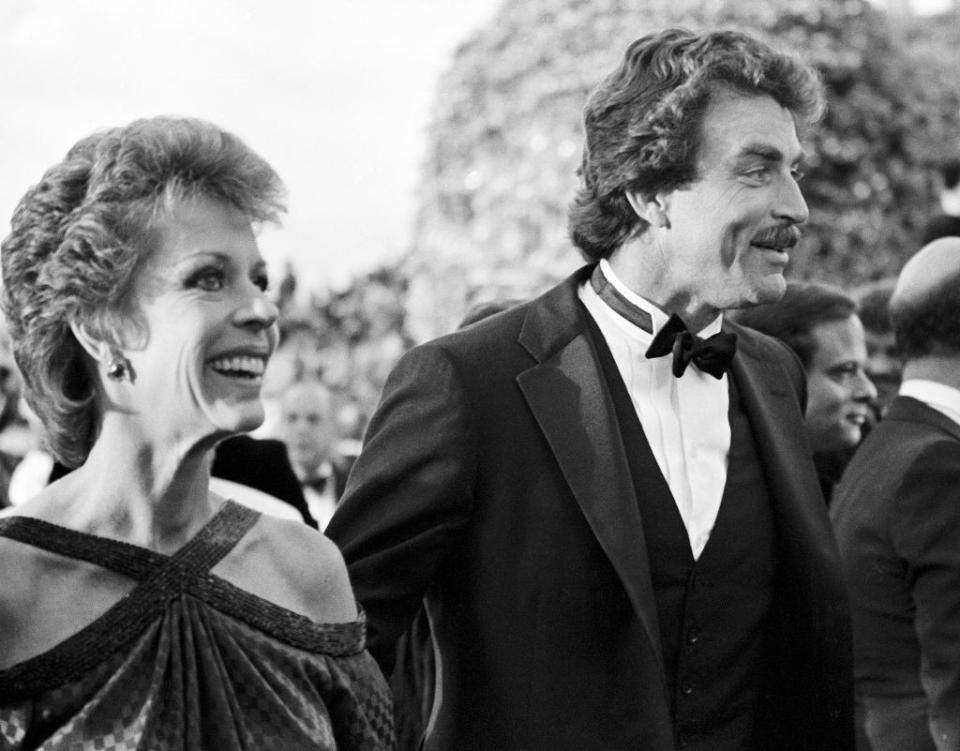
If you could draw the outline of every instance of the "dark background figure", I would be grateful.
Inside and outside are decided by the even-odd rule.
[[[318,522],[310,512],[303,491],[288,457],[286,444],[282,440],[257,438],[247,435],[240,435],[227,438],[216,446],[211,471],[211,475],[259,490],[287,503],[297,511],[305,523],[314,528],[318,528]]]
[[[857,303],[859,316],[865,332],[867,355],[867,374],[877,390],[877,397],[871,426],[877,422],[897,393],[902,377],[902,363],[890,320],[889,301],[896,284],[896,277],[887,277],[860,286],[851,291],[851,295]]]
[[[960,470],[960,237],[934,240],[904,265],[891,302],[891,317],[899,349],[905,360],[901,391],[851,461],[837,489],[831,512],[851,594],[854,630],[858,744],[860,751],[915,751],[960,749]]]
[[[9,431],[26,429],[25,422],[19,412],[20,387],[18,372],[8,352],[3,351],[0,355],[0,435]],[[14,471],[23,455],[0,447],[0,510],[10,505],[9,490],[10,481]]]
[[[820,116],[821,85],[811,69],[742,33],[670,30],[639,38],[587,101],[581,187],[570,213],[571,237],[592,262],[535,300],[408,351],[392,371],[328,533],[341,547],[368,620],[371,649],[386,672],[392,671],[399,639],[425,601],[437,655],[437,696],[424,739],[424,749],[618,750],[850,749],[853,741],[850,618],[835,547],[803,427],[805,376],[797,359],[782,342],[723,320],[723,310],[779,299],[784,290],[783,271],[808,212],[797,182],[802,151],[797,130]]]
[[[865,371],[867,356],[864,331],[853,299],[836,287],[816,282],[789,282],[784,295],[778,302],[735,311],[731,319],[783,341],[797,354],[806,374],[807,398],[805,425],[825,499],[829,502],[833,489],[853,451],[860,442],[863,428],[871,418],[876,391]]]
[[[936,239],[949,236],[960,236],[960,159],[951,159],[942,164],[937,171],[939,203],[939,211],[929,218],[922,231],[920,244],[924,246]]]

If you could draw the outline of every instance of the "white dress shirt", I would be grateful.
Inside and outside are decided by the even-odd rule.
[[[326,479],[322,493],[305,483],[306,478],[302,476],[300,471],[296,466],[294,469],[300,479],[302,488],[310,513],[318,523],[318,527],[321,532],[325,530],[336,509],[338,500],[335,494],[335,482],[332,464],[328,461],[324,461],[317,469],[313,476]]]
[[[690,365],[680,379],[672,376],[672,356],[647,359],[644,355],[654,336],[666,323],[669,316],[653,304],[630,291],[617,277],[607,261],[602,260],[601,268],[608,281],[633,304],[650,314],[654,331],[649,334],[614,311],[599,297],[588,281],[580,287],[579,296],[601,331],[617,365],[653,453],[672,494],[688,534],[693,556],[697,560],[706,545],[715,522],[725,486],[731,437],[728,413],[729,399],[727,374],[717,379]],[[723,317],[719,316],[697,334],[705,338],[720,332]]]
[[[960,391],[954,388],[938,382],[924,379],[908,379],[903,382],[899,389],[899,395],[911,397],[942,413],[960,426]]]

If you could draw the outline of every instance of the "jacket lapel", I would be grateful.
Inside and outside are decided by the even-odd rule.
[[[625,450],[611,399],[599,364],[584,326],[576,288],[592,269],[588,266],[531,304],[518,341],[539,363],[517,376],[517,382],[595,536],[617,572],[663,668],[656,608],[643,527]]]
[[[803,415],[787,373],[778,361],[763,353],[753,333],[731,323],[724,326],[738,333],[738,350],[732,365],[732,373],[755,436],[761,461],[780,529],[790,531],[781,537],[784,550],[801,557],[806,547],[794,545],[829,536],[830,532],[823,509],[825,505],[817,480],[810,447],[803,426]],[[796,426],[793,431],[783,426]]]

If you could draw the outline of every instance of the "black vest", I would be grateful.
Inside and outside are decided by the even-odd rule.
[[[611,353],[591,317],[589,322],[602,368],[610,389],[629,462],[643,524],[657,606],[663,656],[678,748],[711,751],[744,751],[755,748],[759,726],[767,618],[773,598],[775,545],[772,509],[753,434],[731,375],[729,375],[731,442],[726,483],[719,512],[709,540],[698,560],[694,561],[687,532],[672,495],[646,439],[634,407]]]

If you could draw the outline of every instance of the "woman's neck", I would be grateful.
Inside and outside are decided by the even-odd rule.
[[[64,479],[64,491],[69,510],[66,525],[91,533],[116,539],[164,553],[174,552],[194,535],[215,513],[217,505],[209,496],[209,483],[212,442],[205,445],[173,439],[161,440],[114,429],[106,422],[84,464]]]

